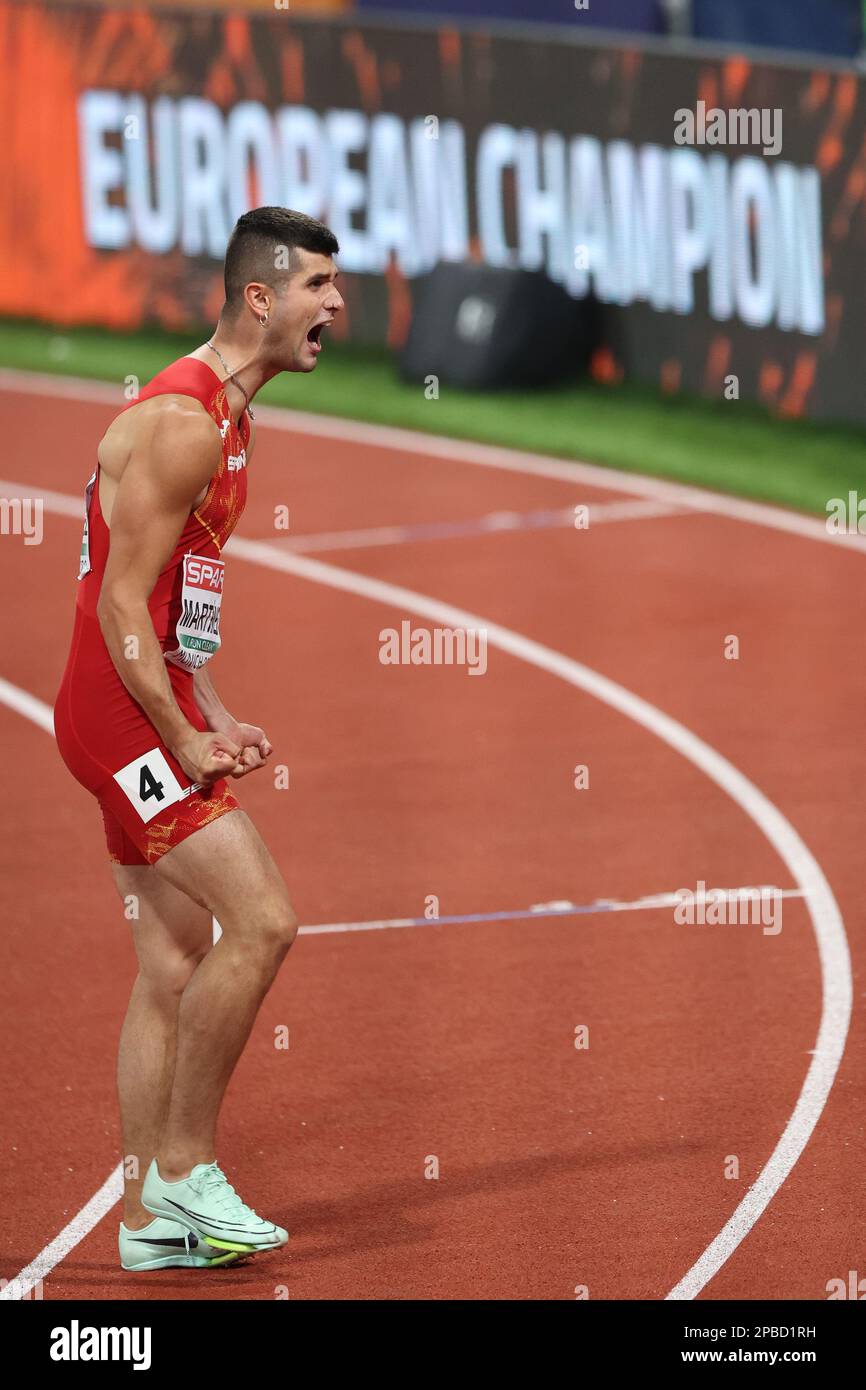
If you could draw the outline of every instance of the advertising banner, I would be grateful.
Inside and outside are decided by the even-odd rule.
[[[865,420],[866,398],[858,377],[864,334],[866,119],[863,84],[853,73],[690,54],[569,33],[557,42],[550,29],[495,33],[364,20],[356,14],[330,20],[299,19],[289,8],[253,14],[11,4],[0,0],[0,34],[6,62],[0,101],[5,176],[0,191],[0,314],[127,328],[152,320],[172,328],[213,324],[222,303],[220,262],[229,231],[239,213],[260,203],[292,206],[324,219],[339,237],[348,311],[341,331],[356,341],[402,343],[411,311],[413,282],[443,258],[545,270],[577,300],[591,294],[602,306],[605,342],[592,363],[596,376],[763,400],[786,414]]]

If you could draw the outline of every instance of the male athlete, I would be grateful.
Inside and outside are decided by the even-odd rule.
[[[229,241],[225,261],[225,301],[214,338],[160,372],[112,422],[99,444],[96,470],[86,489],[84,532],[72,645],[54,713],[58,745],[67,767],[100,802],[115,883],[122,899],[139,905],[133,931],[139,967],[119,1045],[118,1082],[125,1161],[137,1158],[137,1176],[127,1176],[119,1244],[122,1268],[207,1267],[285,1244],[288,1233],[244,1204],[215,1161],[215,1132],[221,1101],[259,1008],[296,934],[297,924],[281,874],[228,784],[264,766],[273,749],[262,729],[232,717],[219,699],[205,664],[219,647],[225,545],[244,509],[253,441],[250,402],[262,385],[281,371],[310,372],[316,367],[322,330],[344,305],[335,285],[337,240],[325,225],[299,212],[265,206],[240,216]],[[212,946],[212,914],[221,924],[222,937]]]

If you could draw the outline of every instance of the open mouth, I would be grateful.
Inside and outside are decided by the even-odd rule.
[[[330,324],[333,320],[330,319],[314,324],[306,335],[308,344],[314,352],[319,353],[322,347],[321,338],[321,334],[323,329]]]

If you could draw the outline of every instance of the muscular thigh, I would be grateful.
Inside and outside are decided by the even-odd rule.
[[[212,914],[208,910],[155,871],[154,867],[113,864],[112,871],[117,889],[126,905],[141,973],[153,985],[173,991],[182,990],[195,967],[211,947],[213,940]]]
[[[259,833],[246,813],[238,808],[203,827],[159,859],[152,870],[208,909],[218,920],[224,933],[252,939],[266,929],[283,930],[294,916],[284,880]]]

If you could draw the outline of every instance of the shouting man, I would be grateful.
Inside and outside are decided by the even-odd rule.
[[[98,446],[96,471],[86,487],[84,530],[72,645],[54,713],[58,745],[69,770],[100,802],[116,886],[122,899],[139,903],[133,927],[139,966],[119,1044],[118,1086],[125,1156],[138,1160],[126,1184],[118,1247],[123,1268],[205,1267],[285,1244],[288,1232],[259,1216],[239,1197],[216,1162],[215,1135],[220,1103],[260,1006],[296,934],[297,925],[284,881],[258,832],[235,798],[230,783],[264,766],[273,749],[262,729],[231,716],[218,697],[206,665],[219,646],[224,570],[223,549],[244,510],[254,437],[250,402],[262,385],[280,371],[312,372],[321,349],[321,333],[344,305],[336,286],[338,241],[326,226],[302,213],[267,206],[243,214],[232,232],[225,258],[225,302],[214,337],[158,374],[111,423]],[[223,934],[213,946],[211,916],[218,918]]]

